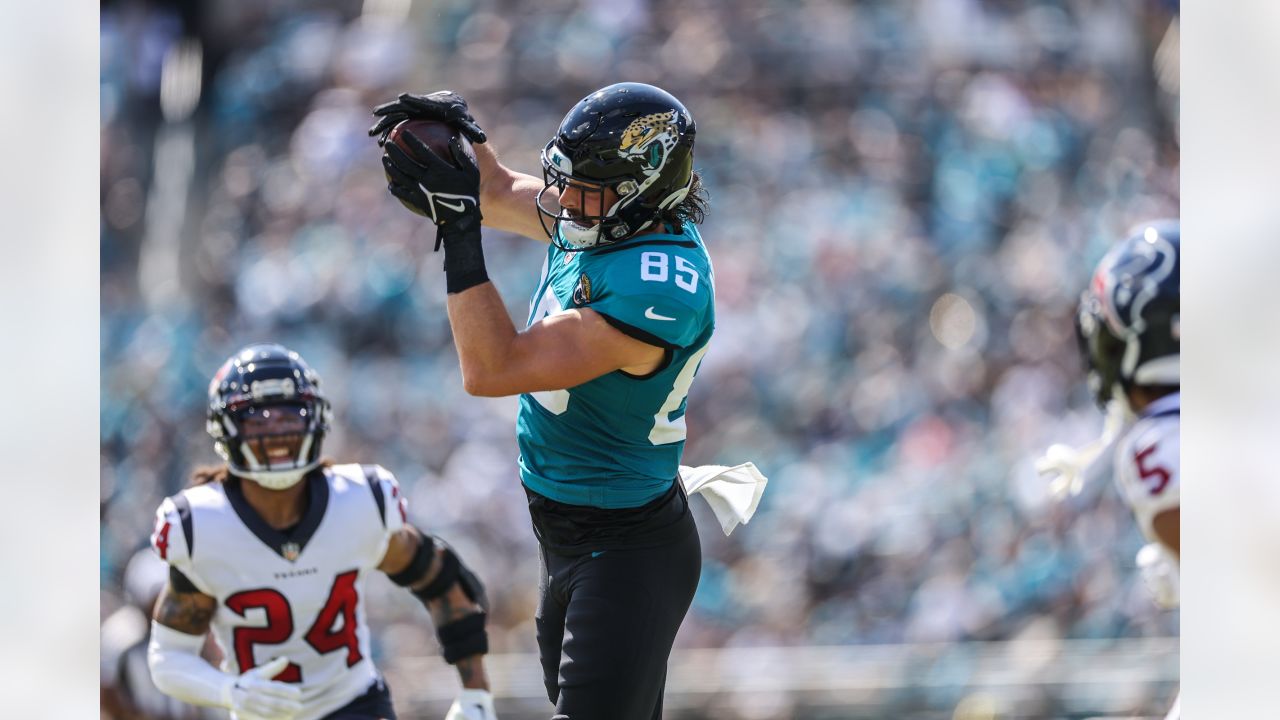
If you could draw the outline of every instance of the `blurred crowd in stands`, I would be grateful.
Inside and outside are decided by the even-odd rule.
[[[925,0],[842,2],[834,0],[439,0],[223,0],[207,4],[108,0],[101,13],[101,614],[119,627],[165,576],[137,567],[124,593],[129,560],[145,545],[157,503],[186,485],[193,467],[217,461],[204,428],[207,380],[225,357],[248,342],[277,341],[296,349],[320,372],[337,416],[326,453],[338,461],[379,462],[401,478],[415,522],[455,543],[489,582],[493,652],[532,652],[537,555],[515,467],[514,399],[475,399],[463,393],[445,311],[444,278],[431,227],[387,194],[368,110],[400,92],[449,88],[464,95],[505,163],[539,175],[538,154],[571,104],[595,88],[624,79],[658,84],[682,99],[697,121],[696,161],[712,197],[703,233],[715,265],[719,325],[689,400],[687,464],[755,462],[771,480],[756,518],[727,539],[698,500],[705,569],[677,647],[868,644],[1007,639],[1031,629],[1070,639],[1178,635],[1178,616],[1152,605],[1132,567],[1141,536],[1111,487],[1100,483],[1065,505],[1052,503],[1031,462],[1048,444],[1093,439],[1103,420],[1085,390],[1072,327],[1074,303],[1102,251],[1137,220],[1179,214],[1177,2]],[[437,651],[425,612],[386,579],[371,578],[372,623],[380,664]],[[545,250],[538,242],[487,232],[488,271],[520,322]],[[116,671],[130,632],[104,632],[103,680]]]

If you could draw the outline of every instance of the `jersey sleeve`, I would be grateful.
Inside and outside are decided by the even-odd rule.
[[[610,261],[598,285],[597,296],[592,298],[588,306],[599,313],[617,329],[640,340],[660,347],[681,348],[689,346],[705,332],[712,291],[706,265],[700,257],[679,247],[646,250],[640,247],[616,254]]]
[[[1180,507],[1179,424],[1175,421],[1140,423],[1117,448],[1116,465],[1116,481],[1122,496],[1132,510],[1144,534],[1153,541],[1159,540],[1154,531],[1154,518],[1162,512]]]
[[[393,533],[407,524],[407,514],[408,506],[407,499],[402,492],[397,479],[391,472],[379,465],[369,466],[368,474],[371,478],[371,487],[375,494],[375,500],[378,505],[382,521],[388,532]]]
[[[407,517],[407,501],[394,475],[379,464],[362,466],[363,471],[376,505],[383,531],[380,541],[373,555],[373,567],[380,565],[392,535],[408,524]]]
[[[206,584],[197,576],[192,559],[193,543],[193,530],[190,505],[185,496],[180,494],[164,499],[157,510],[155,524],[150,537],[150,545],[153,552],[171,567],[179,571],[195,585],[197,590],[205,594],[213,595]]]

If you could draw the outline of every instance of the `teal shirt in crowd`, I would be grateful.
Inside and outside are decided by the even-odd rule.
[[[549,243],[538,287],[530,301],[529,326],[554,313],[573,308],[591,308],[624,333],[667,350],[665,363],[647,376],[632,376],[618,370],[566,390],[521,394],[517,428],[521,479],[531,490],[559,502],[605,508],[638,507],[665,494],[676,478],[686,437],[685,414],[687,395],[713,332],[715,322],[712,266],[696,226],[686,223],[679,234],[646,235],[580,252],[566,252]]]

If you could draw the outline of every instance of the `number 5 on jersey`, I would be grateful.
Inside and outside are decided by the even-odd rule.
[[[1156,449],[1156,444],[1153,444],[1135,455],[1135,462],[1141,478],[1148,487],[1150,495],[1156,495],[1161,493],[1171,480],[1171,473],[1165,468],[1159,465],[1148,466],[1147,461]]]

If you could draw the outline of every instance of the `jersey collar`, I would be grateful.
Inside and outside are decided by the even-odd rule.
[[[678,232],[661,232],[638,235],[622,240],[595,246],[578,252],[602,255],[636,246],[650,244],[680,244],[692,247],[697,245],[697,238],[689,229],[695,226],[684,224],[678,227],[667,226],[663,229],[674,229]]]
[[[318,527],[325,513],[329,496],[329,484],[325,474],[327,470],[309,473],[304,481],[308,483],[307,490],[308,504],[302,519],[293,531],[287,534],[270,526],[255,511],[244,496],[238,483],[252,481],[243,479],[225,484],[226,496],[237,515],[250,531],[273,551],[291,562],[295,561]]]

